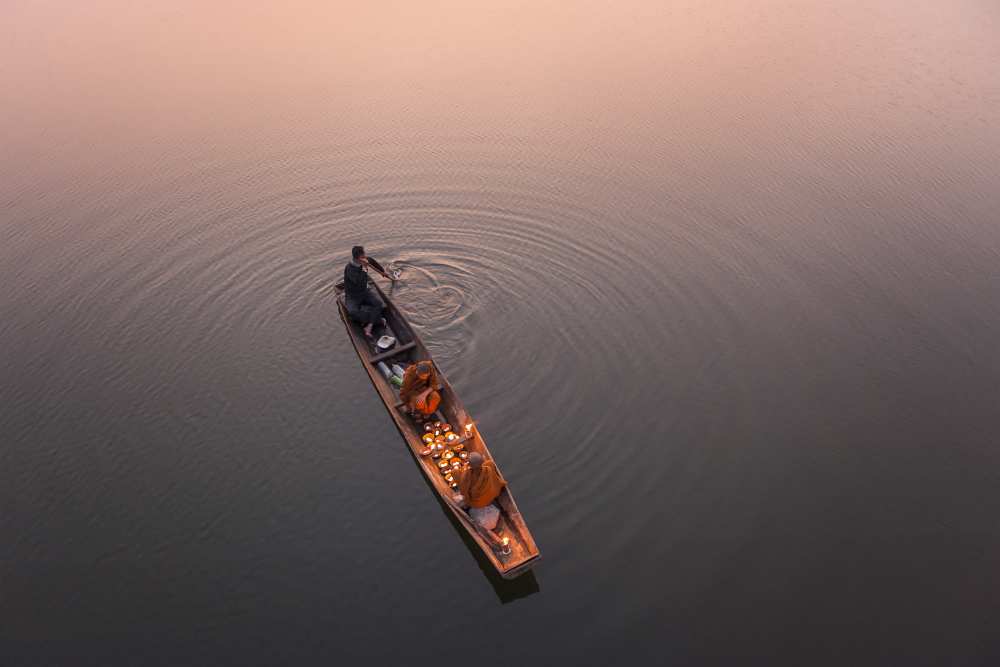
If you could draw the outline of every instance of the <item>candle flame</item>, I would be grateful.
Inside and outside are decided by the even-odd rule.
[[[502,542],[505,547],[509,545],[509,541],[510,541],[508,537],[504,537],[502,541]]]

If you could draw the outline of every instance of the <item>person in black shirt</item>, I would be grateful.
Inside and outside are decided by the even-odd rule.
[[[375,323],[380,322],[384,325],[385,321],[382,316],[385,306],[381,298],[370,288],[367,271],[368,261],[363,246],[358,245],[352,248],[352,259],[346,266],[344,271],[345,303],[349,315],[357,322],[363,325],[363,330],[366,337],[372,338],[372,330]]]

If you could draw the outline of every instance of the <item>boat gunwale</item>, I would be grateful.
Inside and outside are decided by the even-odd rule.
[[[525,554],[518,560],[504,562],[499,558],[491,545],[483,538],[467,513],[457,507],[451,496],[451,489],[443,488],[440,475],[432,473],[419,456],[419,450],[424,444],[421,439],[408,433],[412,428],[398,408],[395,392],[378,372],[377,364],[370,362],[373,357],[356,326],[350,319],[343,301],[343,283],[338,283],[335,287],[338,310],[353,345],[375,389],[404,439],[412,456],[443,504],[449,509],[503,579],[513,579],[530,570],[540,559],[540,552],[521,514],[508,485],[505,485],[497,501],[509,526],[518,534]],[[415,344],[399,351],[401,355],[414,354],[423,359],[433,359],[419,335],[393,300],[387,296],[373,279],[372,284],[387,306],[387,320],[395,320],[405,331],[392,327],[400,347],[410,342]],[[472,422],[462,403],[439,367],[438,376],[444,398],[448,398],[449,408],[464,423]],[[481,433],[476,432],[483,453],[498,466]],[[399,340],[404,332],[410,341]],[[379,356],[388,361],[392,358],[391,354],[386,357]]]

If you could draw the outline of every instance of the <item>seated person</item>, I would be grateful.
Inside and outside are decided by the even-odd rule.
[[[352,259],[345,267],[344,274],[345,306],[351,318],[363,326],[363,333],[369,340],[373,338],[373,328],[376,323],[381,323],[384,327],[385,321],[383,314],[386,305],[370,286],[367,272],[368,260],[363,246],[353,246],[352,251]]]
[[[499,495],[506,484],[506,482],[492,461],[486,461],[480,452],[471,452],[469,458],[469,466],[456,475],[461,495],[455,499],[460,504],[469,508],[468,513],[473,522],[485,529],[485,533],[497,548],[503,548],[503,543],[494,531],[500,519],[500,510],[493,502]]]
[[[409,366],[404,373],[403,382],[400,391],[400,398],[404,403],[407,410],[414,416],[425,417],[432,415],[438,408],[441,398],[439,392],[440,387],[431,361],[423,360]]]

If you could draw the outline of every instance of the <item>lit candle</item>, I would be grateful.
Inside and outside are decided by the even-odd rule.
[[[509,537],[504,537],[502,540],[502,549],[501,553],[506,555],[511,553],[511,549],[509,545],[510,540]]]
[[[465,434],[467,438],[471,438],[472,436],[473,423],[469,423],[465,425]]]

